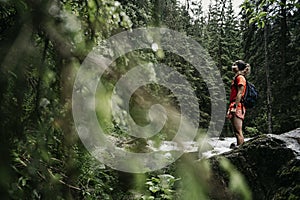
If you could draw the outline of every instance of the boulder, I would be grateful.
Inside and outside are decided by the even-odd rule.
[[[227,158],[242,175],[252,192],[252,199],[300,199],[300,163],[299,156],[285,141],[284,137],[281,138],[277,136],[267,135],[261,135],[248,141],[236,149],[225,153],[219,156],[215,156],[209,159],[212,169],[212,176],[210,180],[211,186],[210,195],[211,199],[243,199],[242,197],[230,191],[230,181],[229,174],[220,165],[220,161],[223,157]],[[296,134],[299,136],[295,140],[299,140],[300,134]]]

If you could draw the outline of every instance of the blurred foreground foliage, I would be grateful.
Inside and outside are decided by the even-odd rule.
[[[67,0],[56,1],[46,0],[39,1],[29,0],[0,0],[0,66],[0,153],[1,157],[0,172],[0,189],[1,199],[127,199],[208,199],[208,188],[206,181],[209,175],[209,164],[204,162],[195,170],[193,160],[188,160],[178,167],[171,166],[156,172],[140,175],[127,175],[108,168],[96,161],[87,151],[79,140],[74,127],[71,111],[71,100],[73,83],[76,73],[87,54],[103,40],[117,33],[137,27],[158,26],[176,30],[190,36],[208,49],[222,75],[228,91],[232,74],[227,69],[232,61],[243,56],[240,47],[242,43],[230,1],[221,3],[217,0],[210,9],[208,18],[203,12],[200,1],[194,1],[193,7],[180,5],[174,0],[147,0],[143,1],[125,0],[120,2],[112,0],[85,0],[81,1]],[[102,79],[106,88],[98,88],[99,99],[105,102],[110,96],[114,85],[120,76],[133,66],[150,61],[154,63],[163,62],[186,76],[195,90],[201,108],[199,125],[202,131],[206,129],[210,120],[210,101],[207,87],[198,72],[189,65],[183,58],[163,52],[132,52],[120,58],[115,66],[115,73],[109,73]],[[154,85],[148,85],[136,92],[131,101],[131,114],[136,117],[137,123],[147,124],[147,111],[154,102],[165,102],[166,106],[174,108],[173,121],[163,130],[159,140],[171,140],[176,132],[176,117],[178,106],[175,99],[167,89]],[[107,134],[123,140],[130,140],[126,133],[117,126],[123,122],[117,121],[112,122],[109,108],[97,113],[101,125],[105,126]],[[229,188],[238,193],[246,199],[252,198],[245,182],[239,179],[239,175],[227,161],[222,161],[222,165],[229,174],[231,180]],[[265,112],[258,112],[258,120],[251,120],[251,126],[246,130],[253,136],[265,130]],[[298,27],[292,27],[293,35],[291,43],[295,49],[299,48],[297,37]],[[299,124],[299,109],[291,113],[295,123]],[[299,60],[295,60],[288,64],[297,72],[295,67]],[[281,131],[278,119],[275,124],[276,130]],[[224,135],[231,133],[226,123]],[[291,100],[296,101],[300,93],[295,93]],[[190,17],[189,13],[194,13],[195,17]],[[277,113],[284,111],[278,107]],[[260,70],[254,73],[261,75]],[[300,10],[295,8],[295,13]]]

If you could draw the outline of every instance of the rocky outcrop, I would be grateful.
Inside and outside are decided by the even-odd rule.
[[[236,149],[221,155],[228,159],[244,177],[252,193],[252,198],[255,199],[300,199],[300,165],[299,152],[290,148],[290,143],[286,142],[283,136],[262,135],[248,141]],[[211,199],[241,199],[243,198],[229,191],[229,176],[220,165],[221,156],[216,156],[211,158],[210,158],[213,174],[211,180],[212,189],[210,193]],[[288,135],[287,133],[286,138],[291,138],[296,141],[296,148],[300,148],[297,145],[300,135],[300,129],[296,129],[296,134],[293,133],[294,138]]]

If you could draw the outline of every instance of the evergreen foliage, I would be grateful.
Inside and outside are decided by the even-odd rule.
[[[292,0],[268,0],[264,1],[244,0],[241,13],[234,13],[231,0],[213,0],[206,14],[200,0],[189,1],[184,5],[175,0],[125,0],[121,1],[107,0],[89,0],[77,1],[71,0],[51,1],[7,0],[0,2],[0,134],[0,189],[1,199],[121,199],[127,196],[134,196],[133,187],[129,188],[122,185],[122,176],[116,171],[98,163],[87,151],[78,138],[72,117],[72,88],[76,73],[88,53],[103,40],[122,31],[142,27],[164,27],[178,31],[194,39],[209,52],[220,72],[228,95],[233,75],[231,71],[232,62],[240,58],[251,64],[252,70],[249,80],[255,84],[259,91],[260,101],[255,109],[247,111],[245,132],[250,136],[268,132],[268,125],[272,126],[273,133],[277,134],[300,127],[300,78],[300,4]],[[150,60],[154,63],[163,63],[184,75],[193,87],[199,103],[200,113],[199,130],[207,130],[211,116],[211,103],[207,86],[198,71],[182,58],[169,52],[155,52],[146,50],[131,52],[119,58],[113,68],[115,73],[107,73],[103,79],[106,89],[98,88],[108,96],[112,94],[113,86],[122,75],[136,65],[145,63]],[[140,181],[143,185],[137,193],[144,199],[164,199],[181,198],[180,190],[188,199],[191,195],[207,198],[204,184],[193,176],[193,169],[190,174],[182,171],[178,173],[170,166],[160,172],[143,175]],[[160,103],[179,110],[177,99],[165,88],[154,84],[140,88],[132,98],[130,108],[131,114],[136,116],[137,123],[148,124],[147,112],[153,103]],[[100,124],[105,124],[107,134],[122,140],[132,140],[124,131],[118,127],[119,122],[111,122],[109,110],[97,112]],[[172,140],[179,125],[169,120],[159,140]],[[267,41],[271,96],[270,105],[266,103],[268,90],[266,81],[264,41]],[[188,194],[183,191],[186,187],[179,184],[181,179],[195,185],[189,189],[201,188],[201,192],[192,191]],[[228,121],[223,128],[223,135],[232,135]],[[271,121],[267,122],[268,106],[272,105]],[[229,172],[231,167],[227,162],[223,164]],[[132,176],[129,181],[137,180],[139,176]],[[205,163],[199,167],[209,171]],[[145,141],[134,141],[141,145]],[[184,91],[183,86],[177,86]],[[266,36],[264,30],[269,31]]]

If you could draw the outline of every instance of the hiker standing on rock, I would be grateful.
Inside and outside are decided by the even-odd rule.
[[[233,78],[231,86],[230,99],[230,103],[229,108],[227,114],[227,118],[231,121],[237,141],[237,145],[240,145],[244,143],[244,138],[242,130],[243,122],[245,116],[246,110],[245,106],[243,105],[242,100],[245,94],[246,90],[246,82],[247,84],[245,77],[246,76],[250,74],[250,65],[241,60],[239,60],[234,62],[232,66],[232,70],[235,74],[234,78]]]

